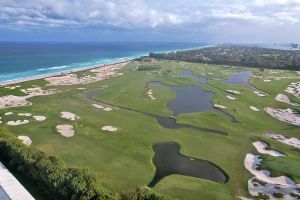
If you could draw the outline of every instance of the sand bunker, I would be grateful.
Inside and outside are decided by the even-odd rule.
[[[62,112],[61,113],[61,118],[66,119],[73,121],[74,121],[80,118],[80,117],[73,113],[64,111]]]
[[[119,76],[123,74],[117,72],[129,63],[127,62],[122,62],[124,63],[119,63],[105,66],[90,70],[89,71],[95,74],[93,76],[89,75],[81,77],[77,76],[76,74],[72,73],[65,75],[53,77],[45,78],[46,81],[49,82],[49,85],[67,85],[86,84],[92,83],[94,82],[107,79],[112,76]]]
[[[0,97],[0,109],[12,107],[26,106],[31,105],[31,102],[27,101],[26,98],[28,96],[21,96],[23,97],[11,95],[6,95],[8,96],[4,96]]]
[[[97,108],[102,109],[104,108],[104,106],[99,104],[92,104],[93,106]]]
[[[42,96],[49,95],[57,93],[57,90],[55,89],[44,90],[39,87],[35,87],[31,88],[23,89],[20,90],[28,95],[27,98],[33,97],[36,96]]]
[[[261,141],[257,141],[252,143],[253,145],[259,153],[263,154],[267,154],[275,157],[284,157],[285,155],[278,152],[279,151],[272,150],[268,150],[267,147],[268,147],[267,144]]]
[[[286,89],[285,91],[290,94],[294,95],[296,97],[300,98],[300,82],[292,82]]]
[[[111,126],[105,126],[101,128],[103,129],[101,130],[111,132],[115,132],[119,129],[118,128]]]
[[[32,140],[29,138],[31,137],[25,136],[18,136],[17,138],[22,141],[22,143],[29,146],[30,144],[31,146]]]
[[[272,81],[268,79],[264,79],[264,82],[270,82]]]
[[[226,97],[231,100],[236,100],[236,98],[229,95],[226,96]]]
[[[248,187],[249,193],[253,196],[259,196],[259,194],[267,195],[270,199],[278,199],[272,195],[275,193],[279,193],[283,195],[282,199],[289,200],[296,199],[290,195],[295,194],[299,194],[298,190],[300,189],[300,185],[295,183],[293,180],[285,176],[275,177],[271,177],[270,175],[270,171],[266,170],[259,170],[257,169],[261,164],[262,159],[259,158],[259,156],[251,154],[247,154],[245,159],[244,162],[245,167],[250,173],[254,175],[254,177],[250,178],[248,181]]]
[[[214,104],[213,106],[216,108],[225,109],[227,107],[219,104]]]
[[[37,115],[32,117],[37,121],[45,121],[47,118],[44,116]]]
[[[277,101],[285,103],[296,106],[299,106],[300,104],[294,103],[290,101],[289,97],[283,94],[279,94],[275,97],[275,101],[276,99]]]
[[[287,108],[289,109],[276,109],[268,107],[267,106],[264,110],[270,115],[275,118],[281,121],[286,122],[293,125],[300,126],[300,115],[296,113],[293,109]]]
[[[109,112],[113,110],[114,109],[110,107],[106,107],[102,110]]]
[[[258,107],[253,106],[249,106],[250,109],[256,112],[259,112],[261,110],[257,108]]]
[[[147,92],[148,97],[152,100],[156,100],[156,99],[153,95],[153,90],[151,89],[150,88]]]
[[[26,124],[30,123],[29,122],[29,120],[17,120],[15,121],[8,121],[7,124],[11,126],[16,126]]]
[[[68,124],[63,124],[61,125],[57,125],[56,128],[57,130],[62,136],[67,137],[72,137],[76,134],[75,133],[73,126]]]
[[[98,104],[91,104],[95,107],[101,109],[103,109],[103,111],[109,112],[113,110],[113,108],[109,107],[105,107],[104,105]]]
[[[12,112],[6,112],[4,115],[7,116],[15,114]]]
[[[263,97],[267,96],[266,95],[261,93],[257,91],[252,92],[258,96]]]
[[[28,117],[33,115],[30,113],[19,113],[18,116],[25,116]]]
[[[297,138],[291,137],[293,138],[286,138],[285,136],[278,134],[270,132],[271,133],[267,133],[266,135],[271,138],[280,142],[296,148],[299,149],[300,149],[300,140]]]
[[[240,92],[235,90],[226,90],[227,92],[235,94],[240,94]]]
[[[20,90],[28,95],[24,96],[20,96],[10,95],[0,97],[0,109],[12,107],[26,106],[31,105],[33,104],[26,99],[36,96],[50,95],[55,93],[58,92],[54,89],[48,90],[42,90],[41,88],[37,87],[33,88],[23,89]]]

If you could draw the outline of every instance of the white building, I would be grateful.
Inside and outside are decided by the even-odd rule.
[[[31,195],[23,186],[9,171],[0,161],[0,200],[35,200]]]

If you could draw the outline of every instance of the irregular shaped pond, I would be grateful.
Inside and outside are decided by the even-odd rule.
[[[224,81],[224,83],[241,84],[247,84],[251,75],[252,75],[252,71],[239,71],[241,72],[237,72],[229,77],[228,79]]]
[[[212,97],[213,93],[204,91],[198,86],[172,86],[166,85],[160,82],[149,82],[148,85],[151,86],[163,86],[168,87],[175,91],[176,93],[176,98],[172,101],[167,104],[168,108],[173,111],[173,115],[177,116],[178,115],[183,113],[187,113],[204,112],[213,109],[213,107],[210,101]]]
[[[154,155],[153,159],[153,163],[156,168],[156,172],[154,177],[148,185],[149,187],[153,187],[162,179],[167,176],[172,174],[176,174],[198,178],[204,179],[212,181],[219,183],[225,183],[227,180],[227,175],[218,167],[214,164],[208,161],[187,157],[179,153],[180,146],[176,143],[162,143],[153,145]]]

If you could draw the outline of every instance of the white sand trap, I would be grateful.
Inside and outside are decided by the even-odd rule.
[[[268,114],[277,119],[281,121],[286,122],[293,125],[300,126],[300,115],[296,113],[293,109],[287,108],[289,109],[276,109],[268,107],[266,107],[265,110]]]
[[[229,95],[226,96],[226,97],[231,100],[236,100],[236,98]]]
[[[61,125],[57,125],[56,128],[57,130],[62,136],[67,137],[73,137],[75,134],[74,127],[71,125],[67,124],[63,124]]]
[[[6,123],[10,126],[16,126],[26,124],[30,123],[29,122],[29,120],[17,120],[15,121],[9,121]]]
[[[294,95],[296,97],[300,98],[300,82],[292,82],[286,89],[285,91],[290,94]]]
[[[106,107],[102,110],[109,112],[113,110],[114,109],[110,107]]]
[[[235,94],[240,94],[240,92],[235,90],[226,90],[227,92]]]
[[[271,133],[267,133],[266,135],[271,138],[280,142],[296,148],[299,149],[300,149],[300,139],[294,137],[288,138],[285,137],[285,136],[278,134],[270,132]]]
[[[118,128],[111,126],[105,126],[101,128],[103,129],[101,130],[111,132],[115,132],[119,129]]]
[[[97,108],[102,109],[104,108],[104,106],[99,104],[92,104],[93,106]]]
[[[214,104],[215,109],[216,108],[225,109],[227,107],[219,104]]]
[[[283,194],[283,198],[281,199],[289,200],[296,199],[289,194],[299,194],[298,190],[300,189],[300,185],[295,183],[293,180],[288,177],[285,176],[273,177],[270,176],[270,171],[266,170],[259,170],[257,169],[261,164],[262,159],[259,158],[259,156],[251,154],[247,154],[244,163],[245,168],[252,174],[255,176],[251,178],[248,181],[248,187],[249,193],[253,196],[258,196],[259,194],[263,194],[269,196],[269,199],[278,199],[273,196],[274,193],[279,193]]]
[[[32,117],[37,121],[44,121],[48,118],[47,117],[39,115],[36,115]]]
[[[147,92],[148,97],[152,100],[156,100],[156,99],[153,95],[153,90],[151,89],[150,88]]]
[[[12,107],[27,106],[32,104],[28,101],[26,99],[27,96],[22,96],[6,95],[8,96],[4,96],[0,97],[0,109]]]
[[[32,144],[32,139],[31,141],[30,137],[26,136],[18,136],[17,138],[22,141],[22,143],[28,146]]]
[[[30,113],[19,113],[18,116],[25,116],[28,117],[33,115]]]
[[[264,82],[270,82],[272,81],[268,79],[264,79]]]
[[[259,112],[261,110],[257,108],[258,107],[253,106],[249,106],[250,109],[256,112]]]
[[[7,116],[15,114],[12,112],[6,112],[4,115]]]
[[[0,97],[0,109],[12,107],[28,106],[33,104],[26,99],[36,96],[50,95],[55,93],[57,92],[55,89],[45,90],[40,89],[42,88],[36,87],[34,88],[21,89],[21,91],[27,94],[26,96],[21,96],[9,95]]]
[[[275,101],[276,99],[277,101],[285,103],[296,106],[299,106],[300,104],[294,103],[290,101],[289,97],[283,94],[279,94],[275,97]]]
[[[261,97],[265,97],[266,95],[261,93],[257,91],[254,91],[254,95],[255,93],[256,95]]]
[[[259,153],[263,154],[267,154],[275,157],[285,157],[285,155],[278,152],[279,151],[272,150],[268,150],[267,147],[268,147],[267,144],[261,141],[257,141],[252,143],[253,145]]]
[[[66,119],[73,121],[74,121],[80,118],[80,117],[73,113],[64,111],[62,112],[61,113],[61,118]]]

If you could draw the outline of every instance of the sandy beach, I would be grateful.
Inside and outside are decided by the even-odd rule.
[[[108,67],[112,66],[112,67],[118,64],[121,64],[129,62],[133,60],[134,59],[130,59],[119,62],[116,62],[108,64],[100,64],[102,65],[84,67],[70,70],[68,70],[60,72],[52,73],[41,75],[24,78],[13,80],[2,82],[0,82],[0,86],[4,86],[16,84],[29,81],[36,80],[44,79],[46,78],[58,76],[70,74],[71,73],[80,72],[97,69],[104,67]]]

